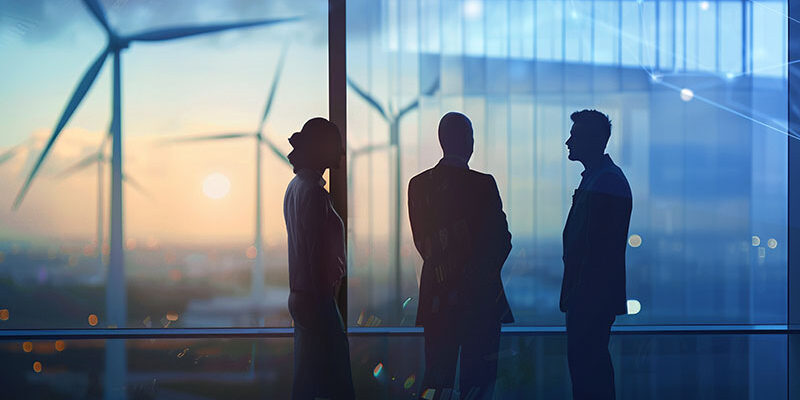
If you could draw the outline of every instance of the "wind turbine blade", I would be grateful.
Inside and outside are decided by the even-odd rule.
[[[296,21],[301,17],[290,17],[288,18],[281,18],[235,23],[200,26],[194,26],[176,27],[152,30],[130,35],[127,39],[133,41],[162,41],[187,37],[229,30],[272,25]]]
[[[388,122],[389,118],[381,105],[373,97],[368,94],[357,85],[347,76],[347,84],[363,99],[370,105],[378,111],[384,119]]]
[[[77,172],[95,164],[98,160],[100,154],[94,153],[85,157],[65,170],[58,174],[58,178],[65,178]]]
[[[93,84],[107,57],[107,51],[105,48],[85,73],[75,90],[66,107],[50,138],[17,196],[13,205],[13,209],[17,209],[21,203],[44,160],[61,132]]]
[[[437,77],[437,78],[429,88],[424,92],[423,93],[424,95],[429,96],[433,95],[440,87],[440,81],[441,77]]]
[[[136,180],[131,177],[127,174],[123,174],[123,182],[128,185],[141,194],[148,198],[152,199],[152,195]]]
[[[251,133],[225,133],[223,134],[197,135],[179,137],[166,139],[161,142],[164,143],[176,143],[195,142],[210,141],[223,140],[243,138],[249,137],[253,137],[255,135]]]
[[[97,20],[104,28],[107,33],[112,33],[112,29],[110,27],[104,10],[102,6],[98,0],[84,0],[83,2],[95,17]]]
[[[19,150],[20,147],[21,146],[17,145],[8,150],[2,154],[0,154],[0,164],[2,164],[14,157]]]
[[[440,80],[437,76],[437,78],[431,86],[417,98],[402,109],[401,109],[396,118],[399,119],[406,114],[419,106],[420,97],[424,95],[425,96],[430,96],[434,94],[438,90],[440,82]]]
[[[262,142],[267,145],[268,148],[282,161],[286,164],[290,166],[291,166],[291,164],[286,156],[272,141],[267,138],[262,136]]]
[[[270,110],[273,103],[274,97],[282,72],[285,62],[286,56],[288,49],[288,45],[283,48],[281,54],[275,74],[272,82],[265,109],[260,122],[259,129],[263,126],[265,122]]]

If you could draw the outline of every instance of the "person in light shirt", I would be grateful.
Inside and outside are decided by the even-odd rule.
[[[294,376],[292,388],[292,399],[301,400],[321,398],[334,399],[354,399],[349,353],[349,344],[336,300],[339,285],[345,274],[345,247],[343,221],[333,207],[322,175],[327,168],[339,168],[344,154],[340,132],[334,124],[323,118],[313,118],[304,124],[301,131],[293,134],[289,140],[294,149],[288,156],[296,175],[289,184],[284,197],[284,216],[287,230],[290,297],[288,301],[289,310],[294,322]]]

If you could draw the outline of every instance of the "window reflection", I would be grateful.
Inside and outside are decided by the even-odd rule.
[[[513,236],[514,247],[503,271],[507,294],[519,325],[554,325],[564,323],[556,305],[562,270],[560,234],[581,167],[566,162],[563,145],[568,133],[569,113],[581,108],[599,108],[610,115],[613,127],[608,151],[627,173],[635,196],[628,252],[628,295],[648,306],[637,314],[618,319],[618,324],[707,323],[780,323],[786,320],[786,252],[780,245],[786,238],[786,137],[786,2],[666,1],[460,1],[393,2],[351,1],[348,11],[348,77],[359,85],[348,92],[350,160],[350,322],[364,326],[360,315],[373,316],[384,325],[411,325],[414,317],[405,313],[404,300],[416,296],[421,263],[410,239],[404,190],[410,177],[435,164],[441,154],[435,133],[437,121],[448,110],[464,111],[474,122],[476,143],[471,168],[493,174],[498,181]],[[398,122],[384,118],[376,103],[385,110],[417,99],[420,105]],[[401,208],[399,221],[395,218],[397,203]],[[438,82],[437,91],[427,89]]]

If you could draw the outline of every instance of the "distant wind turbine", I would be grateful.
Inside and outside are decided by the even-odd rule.
[[[184,26],[155,29],[127,35],[121,35],[110,26],[103,8],[98,0],[82,0],[107,35],[108,43],[89,67],[79,82],[54,129],[50,138],[14,201],[13,209],[18,209],[41,166],[59,135],[91,87],[108,57],[114,55],[112,92],[113,96],[111,131],[112,135],[111,216],[109,268],[106,285],[107,317],[107,325],[122,327],[126,325],[126,294],[123,258],[122,155],[121,53],[134,42],[159,42],[237,29],[278,24],[299,20],[299,17],[259,20],[244,22],[194,26]]]
[[[0,165],[1,165],[11,160],[25,148],[27,147],[29,153],[31,150],[31,148],[34,141],[34,137],[32,136],[20,143],[10,148],[1,154],[0,155]]]
[[[63,179],[94,165],[97,166],[97,228],[96,236],[97,250],[97,261],[99,270],[102,270],[103,264],[102,260],[103,228],[103,219],[104,209],[103,192],[104,168],[105,164],[110,162],[110,159],[106,156],[105,151],[108,135],[105,135],[99,148],[60,173],[56,177]],[[123,182],[149,198],[150,194],[135,180],[127,174],[123,174]]]
[[[371,145],[355,150],[352,155],[354,158],[375,151],[394,147],[394,164],[392,180],[394,184],[394,199],[391,225],[394,230],[392,237],[395,274],[395,293],[397,301],[402,298],[401,249],[401,206],[403,189],[402,184],[402,162],[401,147],[399,141],[399,129],[402,119],[410,112],[418,108],[421,96],[432,96],[439,88],[441,79],[437,78],[431,86],[419,96],[396,112],[391,103],[388,103],[388,113],[376,99],[356,84],[349,76],[347,82],[351,89],[371,107],[378,112],[389,125],[389,142],[381,145]]]
[[[255,139],[256,156],[255,171],[256,182],[255,213],[255,239],[256,256],[252,268],[251,295],[254,301],[263,301],[265,288],[264,282],[265,276],[265,268],[263,264],[262,202],[262,180],[261,176],[262,152],[262,145],[266,145],[278,159],[284,162],[287,166],[291,166],[287,158],[279,148],[268,138],[263,133],[264,126],[272,106],[274,98],[284,65],[288,47],[283,48],[271,85],[264,110],[256,129],[252,132],[238,133],[222,133],[218,134],[186,136],[168,140],[173,143],[200,142],[247,138]]]

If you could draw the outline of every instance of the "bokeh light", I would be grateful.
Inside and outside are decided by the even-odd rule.
[[[428,388],[424,390],[421,396],[422,399],[431,400],[434,398],[436,390],[432,388]]]
[[[628,244],[632,247],[636,248],[641,246],[642,242],[642,240],[641,236],[637,234],[634,234],[630,236],[628,240]]]
[[[752,236],[752,246],[755,247],[759,246],[761,242],[760,238],[761,237],[753,235],[755,236]]]
[[[706,11],[710,8],[710,5],[708,1],[702,1],[700,4],[700,6],[701,10]]]
[[[627,312],[629,315],[633,315],[638,314],[641,310],[641,304],[638,300],[632,299],[631,300],[627,300]]]
[[[469,19],[475,19],[481,17],[483,10],[483,6],[480,0],[468,0],[463,3],[463,11],[465,16]]]
[[[203,194],[212,199],[220,199],[224,197],[229,193],[231,185],[229,179],[224,175],[220,173],[212,173],[205,178],[202,185]]]
[[[171,322],[173,322],[177,321],[179,317],[178,313],[174,312],[168,312],[166,315],[166,319]]]
[[[24,352],[28,353],[32,352],[33,348],[33,346],[32,342],[24,342],[22,346]]]
[[[173,268],[169,272],[169,279],[176,282],[181,280],[182,278],[182,274],[181,270]]]
[[[383,369],[383,364],[381,363],[379,363],[374,367],[373,372],[373,376],[376,378],[380,375]]]
[[[404,382],[404,389],[408,390],[409,389],[414,385],[416,379],[415,374],[411,374]]]
[[[405,309],[412,300],[414,298],[410,297],[407,297],[402,304],[402,308]]]
[[[257,255],[257,250],[255,246],[251,245],[246,250],[246,257],[249,259],[255,259]]]
[[[680,92],[680,98],[685,102],[687,102],[693,99],[694,95],[693,91],[692,90],[687,88],[683,88]]]
[[[41,362],[37,361],[33,363],[33,369],[36,373],[40,373],[42,370],[42,366]]]
[[[90,326],[96,326],[98,323],[98,317],[94,314],[90,314],[87,319]]]
[[[59,352],[62,352],[65,348],[65,342],[62,340],[57,340],[54,344],[55,350]]]
[[[10,313],[8,309],[0,309],[0,321],[7,321],[10,317]]]
[[[767,245],[770,249],[774,249],[777,247],[778,243],[776,239],[772,238],[771,238],[767,240]]]

